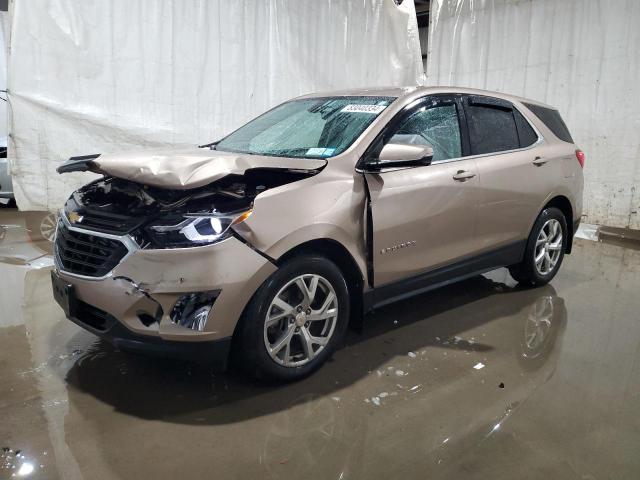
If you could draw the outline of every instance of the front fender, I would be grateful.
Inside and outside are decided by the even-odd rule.
[[[354,259],[366,279],[366,261],[364,239],[364,220],[365,198],[364,182],[360,175],[326,175],[324,171],[315,177],[276,188],[256,197],[252,215],[244,222],[235,227],[236,232],[257,250],[276,260],[297,246],[312,240],[321,239],[332,239],[344,246]]]

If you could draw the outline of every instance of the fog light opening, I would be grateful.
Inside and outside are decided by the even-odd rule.
[[[147,327],[151,326],[152,324],[157,323],[157,319],[154,316],[144,312],[140,312],[142,313],[138,313],[138,318],[141,322],[141,323]]]
[[[196,292],[182,295],[175,304],[170,315],[171,321],[175,324],[196,331],[203,331],[206,325],[209,313],[220,291],[215,291]]]
[[[137,316],[140,321],[145,327],[149,327],[154,324],[159,324],[162,318],[163,314],[162,307],[158,304],[156,309],[155,316],[145,311],[138,311]],[[154,299],[149,296],[146,292],[143,292],[147,297],[157,303]]]

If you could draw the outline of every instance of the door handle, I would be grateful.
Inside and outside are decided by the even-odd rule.
[[[463,182],[476,176],[476,174],[472,172],[463,170],[459,170],[452,178],[457,181],[461,181]]]
[[[536,166],[541,166],[547,163],[549,161],[543,158],[538,156],[537,156],[532,163]]]

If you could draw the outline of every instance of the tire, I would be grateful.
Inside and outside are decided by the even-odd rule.
[[[261,285],[245,309],[233,354],[234,363],[250,375],[261,380],[284,382],[299,380],[315,371],[330,358],[343,337],[348,324],[349,314],[349,297],[347,285],[340,269],[330,260],[321,256],[303,255],[287,261]],[[305,298],[300,279],[305,283],[308,298],[310,292],[316,292],[310,305]]]
[[[538,286],[546,284],[554,278],[562,263],[568,239],[568,230],[565,216],[560,210],[554,207],[549,207],[542,211],[535,222],[527,242],[523,259],[521,263],[509,267],[510,274],[519,283],[532,286]],[[544,241],[541,233],[544,227],[544,235],[551,236],[552,234],[550,229],[555,227],[553,236],[548,243],[538,245],[539,241]],[[536,255],[539,255],[543,253],[542,265],[536,263]],[[560,234],[561,236],[559,246],[558,239]]]

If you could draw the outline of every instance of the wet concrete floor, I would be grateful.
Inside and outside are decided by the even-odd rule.
[[[233,373],[216,375],[203,366],[120,353],[67,320],[52,298],[49,275],[51,260],[46,216],[0,209],[0,478],[87,479],[118,478],[412,479],[416,478],[569,479],[640,478],[640,250],[579,239],[552,285],[537,289],[519,290],[504,268],[382,309],[368,317],[364,334],[349,333],[346,344],[320,372],[301,382],[279,387],[259,386]]]

